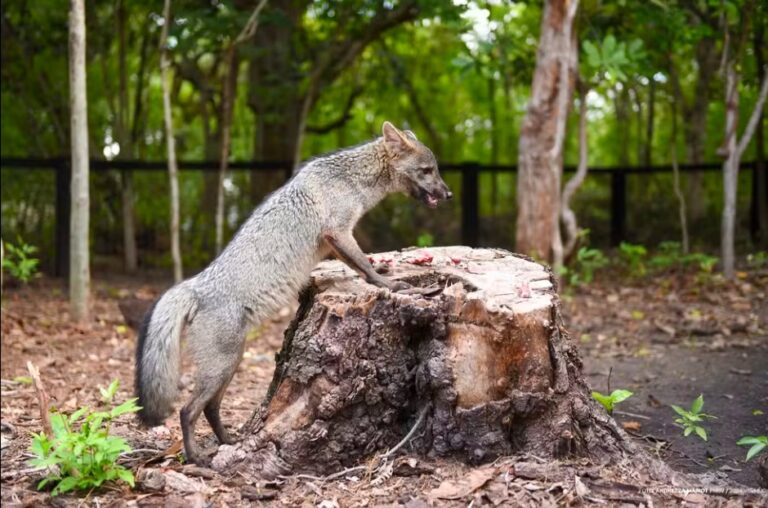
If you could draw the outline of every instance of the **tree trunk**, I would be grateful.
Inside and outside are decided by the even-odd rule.
[[[572,254],[577,245],[579,234],[579,230],[576,216],[571,207],[571,201],[574,195],[586,178],[588,169],[587,111],[586,97],[588,92],[586,84],[579,84],[579,121],[578,128],[579,150],[579,160],[576,173],[566,184],[562,194],[561,217],[565,232],[565,242],[563,250],[563,257],[552,264],[556,269],[561,267],[565,259]]]
[[[498,119],[496,100],[496,78],[490,74],[487,78],[487,87],[489,111],[490,129],[490,163],[494,165],[499,163],[499,158]],[[496,215],[498,200],[498,172],[494,171],[491,175],[492,180],[491,201],[491,207],[492,215]]]
[[[86,72],[85,64],[86,50],[86,34],[84,0],[71,0],[69,16],[69,78],[71,122],[71,162],[72,166],[70,240],[70,277],[69,282],[71,318],[76,321],[85,321],[89,316],[90,296],[89,245],[89,153]]]
[[[217,255],[222,251],[223,247],[225,203],[224,183],[226,178],[231,142],[231,129],[233,121],[233,109],[237,94],[237,87],[240,63],[237,51],[237,46],[246,40],[252,38],[258,26],[259,14],[266,4],[266,0],[261,0],[255,9],[241,32],[232,42],[226,50],[224,68],[224,74],[222,78],[222,92],[220,117],[221,145],[220,163],[218,176],[215,227],[215,246]]]
[[[267,477],[296,472],[327,473],[356,463],[374,452],[408,441],[409,449],[423,455],[450,456],[472,463],[489,462],[501,455],[529,451],[541,457],[586,455],[607,460],[633,448],[619,428],[593,399],[582,375],[578,351],[563,328],[552,272],[543,266],[505,251],[459,247],[431,248],[433,259],[426,264],[422,252],[387,253],[375,256],[398,278],[423,287],[435,284],[443,289],[429,297],[392,293],[367,284],[339,261],[323,262],[313,273],[311,283],[302,296],[299,311],[287,331],[266,401],[244,428],[245,441],[233,446],[221,446],[213,461],[214,468]]]
[[[686,204],[685,197],[682,191],[680,183],[680,173],[678,163],[677,140],[678,127],[677,96],[673,94],[672,99],[672,109],[671,114],[672,118],[670,150],[672,168],[673,170],[673,190],[678,201],[679,209],[679,217],[681,228],[681,241],[683,254],[688,254],[690,249],[687,222]]]
[[[739,91],[738,89],[739,77],[733,61],[728,61],[726,69],[726,75],[725,106],[726,114],[724,147],[727,152],[727,157],[723,166],[724,200],[724,206],[722,215],[721,248],[723,268],[726,278],[734,278],[735,256],[734,248],[735,234],[736,197],[738,176],[737,141]]]
[[[719,62],[718,52],[716,48],[716,40],[712,37],[705,37],[696,46],[696,59],[698,70],[693,100],[688,107],[684,105],[684,127],[687,152],[687,161],[691,164],[700,164],[704,162],[706,141],[706,125],[712,85]],[[704,186],[704,172],[691,172],[688,177],[687,196],[689,219],[694,222],[703,218],[706,211],[706,204]]]
[[[631,112],[630,98],[627,85],[622,83],[621,91],[614,88],[616,95],[614,102],[617,126],[617,134],[619,138],[618,147],[618,162],[620,166],[625,167],[630,166],[630,131],[629,127],[631,123],[630,110]]]
[[[429,145],[438,160],[441,160],[443,156],[442,138],[440,135],[440,130],[435,126],[432,115],[428,108],[425,108],[419,96],[419,93],[410,76],[408,70],[398,55],[393,52],[382,39],[380,43],[382,50],[382,54],[387,60],[392,71],[393,82],[396,87],[403,89],[407,96],[414,114],[426,131],[429,139]]]
[[[224,66],[225,72],[222,83],[221,118],[221,151],[218,177],[216,211],[215,218],[215,246],[217,256],[223,249],[225,204],[224,187],[228,166],[228,161],[230,152],[232,119],[233,115],[233,104],[235,99],[239,66],[239,61],[234,43],[227,49]]]
[[[133,154],[129,124],[129,111],[126,37],[126,26],[127,16],[124,0],[119,0],[117,8],[118,60],[119,85],[118,90],[118,113],[116,135],[120,148],[119,158],[130,158]],[[125,270],[130,273],[135,272],[138,266],[135,225],[133,173],[124,169],[121,173],[121,197],[123,232],[123,245]]]
[[[765,155],[765,136],[763,120],[763,114],[761,111],[756,128],[756,177],[754,181],[755,186],[753,190],[756,218],[759,241],[764,249],[768,249],[768,168]],[[764,24],[756,21],[754,32],[754,51],[757,68],[757,79],[759,84],[765,80],[766,74],[764,55]]]
[[[577,46],[573,24],[578,5],[578,0],[548,0],[544,8],[536,67],[533,79],[531,98],[522,124],[519,145],[517,189],[518,214],[516,236],[517,250],[543,260],[552,260],[561,248],[559,222],[563,140],[577,65]]]
[[[296,60],[291,54],[304,6],[297,3],[283,2],[270,2],[268,9],[271,16],[282,21],[264,23],[255,34],[255,44],[260,50],[253,52],[249,65],[249,105],[255,116],[257,124],[255,131],[254,159],[266,161],[291,161],[295,156],[298,133],[298,122],[301,99],[300,87],[302,72],[296,68]],[[251,172],[251,200],[255,206],[285,181],[285,173],[281,171]]]
[[[650,167],[652,163],[652,152],[654,132],[656,83],[652,75],[651,77],[649,87],[648,109],[645,139],[643,154],[643,163],[646,167]]]
[[[739,169],[741,158],[749,143],[757,127],[768,93],[768,77],[764,77],[755,107],[740,140],[738,134],[738,112],[740,75],[736,69],[734,60],[730,58],[726,64],[726,119],[725,138],[723,146],[726,157],[723,166],[724,194],[724,206],[722,215],[721,246],[723,270],[726,278],[733,279],[735,275],[735,245],[736,203]]]
[[[169,26],[172,21],[171,14],[171,0],[164,0],[164,22],[160,41],[161,59],[161,77],[164,118],[167,151],[170,194],[170,203],[171,223],[170,227],[171,241],[171,252],[173,263],[174,282],[178,283],[183,279],[182,262],[180,247],[180,220],[178,174],[178,169],[176,160],[175,139],[170,96],[169,73],[170,62],[167,45],[167,39]]]

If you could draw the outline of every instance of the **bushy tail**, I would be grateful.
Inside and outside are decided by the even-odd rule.
[[[139,405],[143,408],[138,413],[140,421],[149,426],[160,425],[172,410],[172,405],[178,395],[178,382],[180,374],[180,341],[185,322],[190,319],[196,307],[196,299],[193,291],[181,284],[170,289],[152,306],[145,316],[139,331],[136,358],[136,372],[135,387]]]

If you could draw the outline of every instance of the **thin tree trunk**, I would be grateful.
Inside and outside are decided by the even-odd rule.
[[[137,75],[137,82],[134,94],[134,99],[133,114],[131,124],[131,137],[130,135],[131,146],[134,151],[132,155],[136,155],[138,151],[139,141],[139,137],[142,131],[141,127],[142,125],[145,83],[149,44],[151,36],[150,28],[152,23],[151,18],[148,18],[144,25],[144,31],[141,44],[139,64]]]
[[[224,215],[225,205],[224,184],[227,173],[231,139],[231,130],[233,111],[233,104],[236,93],[239,63],[234,44],[227,49],[222,89],[221,114],[221,153],[218,180],[215,225],[215,245],[217,254],[221,253],[223,246]]]
[[[498,146],[498,123],[496,101],[496,83],[495,79],[492,75],[487,78],[489,108],[490,130],[490,141],[491,147],[490,160],[491,164],[498,164],[499,151]],[[492,213],[495,217],[498,203],[498,173],[494,171],[491,176],[492,178],[492,186],[491,207]]]
[[[561,217],[565,231],[565,244],[563,250],[563,258],[554,261],[555,271],[562,266],[564,259],[571,255],[577,245],[579,229],[576,216],[571,207],[571,201],[575,193],[585,180],[588,170],[587,112],[586,97],[588,90],[587,85],[582,84],[578,85],[579,93],[579,122],[578,127],[579,149],[579,160],[576,173],[566,184],[562,194]]]
[[[89,154],[86,75],[85,61],[86,55],[86,34],[84,0],[71,0],[69,16],[69,69],[71,124],[71,160],[72,168],[70,242],[70,308],[71,318],[76,321],[84,321],[89,317],[90,305],[89,236]]]
[[[688,254],[690,249],[687,222],[687,217],[685,196],[681,189],[677,150],[677,98],[673,94],[672,105],[672,126],[671,141],[670,145],[671,149],[671,158],[673,173],[673,189],[679,204],[679,216],[681,228],[681,232],[682,250],[683,254]]]
[[[124,0],[118,0],[117,15],[119,84],[118,99],[117,137],[120,147],[120,154],[121,158],[131,157],[133,152],[129,128],[129,112],[128,83],[126,53],[126,12]],[[127,272],[136,272],[138,265],[135,229],[133,173],[124,169],[121,173],[121,196],[123,231],[124,266]]]
[[[754,192],[755,199],[759,239],[763,248],[768,248],[768,165],[766,165],[765,148],[765,135],[763,121],[763,112],[761,112],[756,126],[756,169],[757,175]],[[766,77],[764,58],[764,32],[763,23],[756,22],[754,32],[754,51],[757,68],[757,80],[760,84]]]
[[[414,113],[426,131],[429,137],[430,146],[439,161],[443,157],[442,144],[442,140],[439,130],[434,124],[431,112],[423,106],[416,88],[408,75],[407,70],[398,56],[390,50],[383,39],[380,44],[383,49],[383,54],[387,58],[393,73],[393,80],[396,86],[403,89],[408,97],[409,101]]]
[[[697,44],[696,53],[696,59],[698,70],[693,100],[684,110],[684,127],[687,151],[687,161],[692,164],[700,164],[704,162],[706,139],[706,127],[711,91],[711,84],[716,76],[719,60],[714,37],[706,37]],[[687,199],[689,219],[693,221],[698,221],[704,217],[707,205],[704,189],[704,173],[699,171],[688,174]]]
[[[735,235],[736,198],[738,171],[737,148],[738,108],[739,95],[738,88],[739,77],[733,61],[729,61],[726,70],[726,90],[725,95],[726,105],[725,140],[724,145],[728,155],[723,166],[724,200],[724,205],[722,217],[721,245],[723,269],[726,277],[730,279],[734,277],[735,255],[734,249]]]
[[[643,99],[640,90],[640,86],[629,89],[631,98],[634,102],[635,109],[634,109],[637,128],[637,155],[636,159],[638,164],[641,164],[645,156],[644,154],[646,146],[645,141],[645,132],[646,128],[644,120],[644,108]]]
[[[621,83],[621,90],[616,91],[615,104],[616,121],[618,127],[617,132],[619,137],[618,156],[618,161],[620,166],[626,167],[630,165],[630,147],[629,143],[630,133],[629,126],[631,122],[630,113],[630,98],[626,83]]]
[[[563,148],[563,141],[578,59],[576,39],[573,30],[573,24],[578,6],[578,0],[548,0],[545,5],[542,21],[537,63],[533,79],[531,97],[522,125],[519,146],[519,167],[517,183],[518,215],[517,219],[516,242],[517,250],[543,260],[562,259],[562,244],[559,225]]]
[[[164,19],[160,43],[161,57],[161,75],[165,129],[167,150],[170,191],[170,202],[171,224],[170,229],[174,279],[176,283],[180,282],[183,278],[181,253],[180,248],[180,224],[178,170],[176,157],[174,131],[170,98],[169,73],[170,62],[167,45],[167,39],[171,17],[171,0],[165,0],[163,13]]]
[[[646,125],[645,141],[643,153],[643,162],[646,167],[650,167],[652,163],[652,151],[654,132],[656,83],[651,75],[650,82],[648,104],[647,124]]]
[[[217,195],[215,225],[215,246],[217,255],[223,250],[224,212],[225,206],[224,183],[226,178],[231,141],[231,129],[233,118],[233,108],[236,97],[239,66],[239,60],[236,50],[237,46],[246,40],[252,38],[258,26],[258,18],[261,11],[266,6],[267,0],[261,0],[250,17],[242,31],[227,49],[225,58],[224,71],[222,82],[221,123],[220,129],[221,133],[221,151]]]
[[[737,134],[738,126],[738,111],[739,95],[738,88],[740,76],[736,69],[734,60],[730,58],[726,65],[726,137],[724,145],[727,151],[727,157],[723,166],[724,194],[724,205],[722,217],[721,243],[722,259],[724,275],[728,279],[733,279],[735,274],[735,244],[736,200],[739,168],[741,157],[754,133],[768,93],[768,78],[764,78],[757,102],[740,141]]]

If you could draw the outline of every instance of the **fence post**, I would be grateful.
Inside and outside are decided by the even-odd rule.
[[[611,217],[610,238],[612,246],[616,246],[625,240],[626,210],[626,173],[621,169],[617,169],[611,172]]]
[[[462,166],[461,215],[462,215],[461,230],[462,244],[473,247],[478,246],[479,230],[479,192],[478,183],[479,169],[476,164],[468,163]]]
[[[56,188],[55,193],[55,259],[54,274],[58,277],[67,277],[69,273],[69,251],[70,229],[71,201],[71,167],[69,161],[62,159],[54,166],[55,174],[55,184]]]

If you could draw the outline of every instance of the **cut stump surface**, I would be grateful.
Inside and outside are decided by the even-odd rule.
[[[287,332],[267,398],[243,429],[244,441],[235,446],[222,446],[212,464],[220,470],[236,467],[264,477],[300,472],[325,475],[354,464],[372,453],[393,447],[420,421],[404,450],[430,456],[450,456],[472,463],[486,462],[502,455],[527,451],[546,458],[585,454],[604,462],[632,449],[624,434],[593,400],[582,376],[579,356],[562,325],[555,281],[549,269],[531,260],[502,250],[445,247],[374,254],[370,258],[377,270],[422,289],[423,294],[395,293],[370,285],[340,261],[324,261],[313,271],[310,285],[301,297],[300,307]]]

